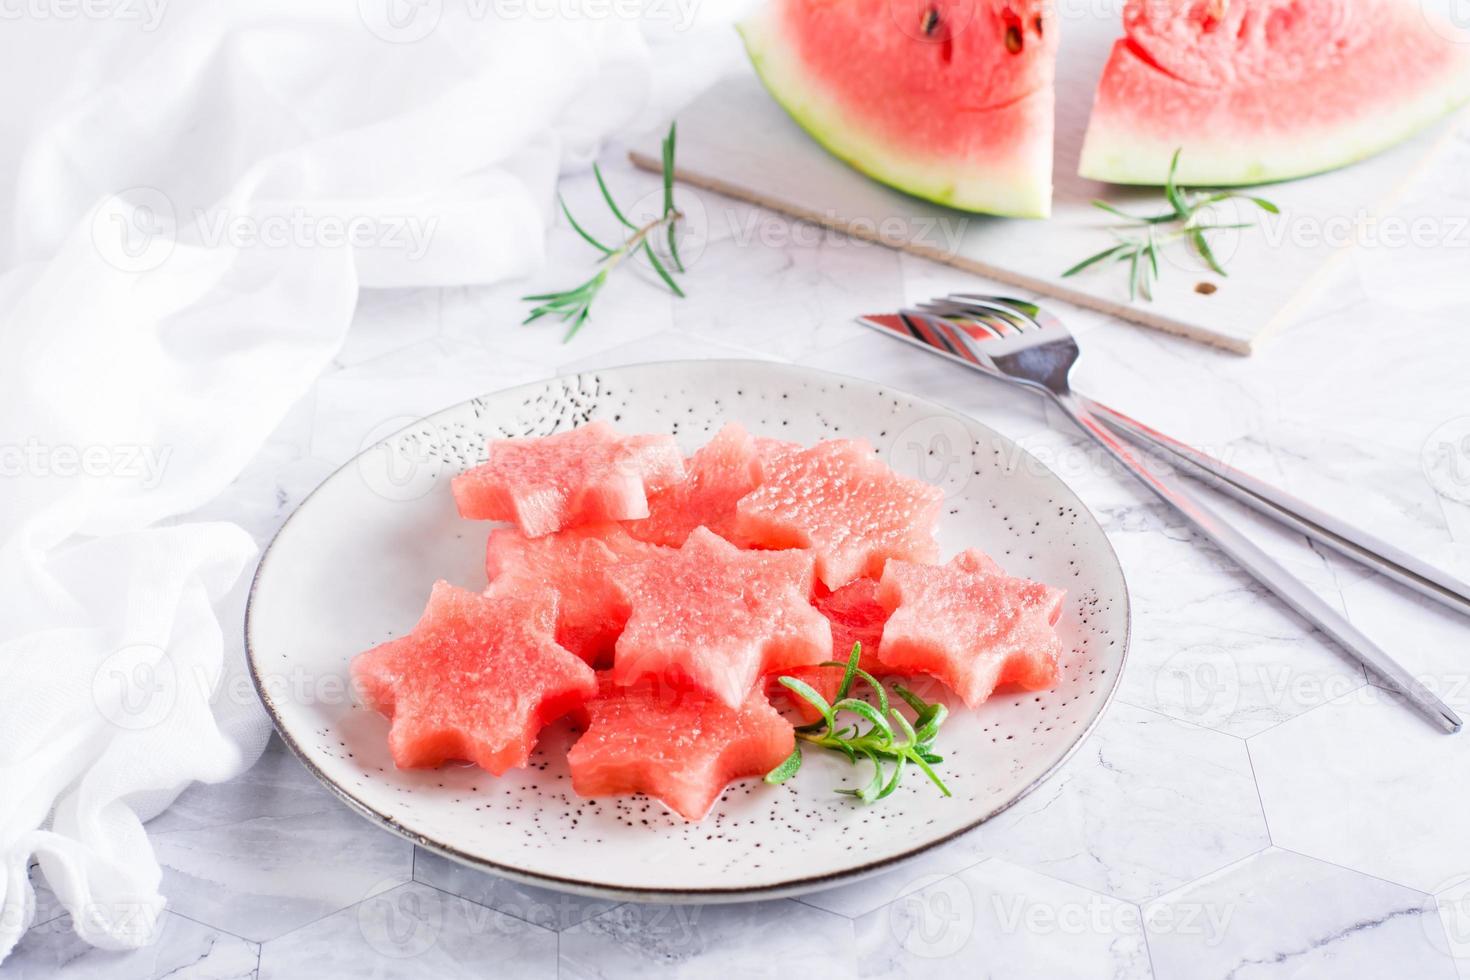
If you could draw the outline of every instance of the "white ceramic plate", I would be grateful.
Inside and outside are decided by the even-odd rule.
[[[1120,566],[1105,535],[1075,495],[1028,453],[976,421],[920,399],[861,380],[763,362],[697,361],[617,368],[510,389],[447,409],[376,444],[325,481],[283,526],[258,568],[246,620],[247,647],[256,686],[281,735],[311,771],[353,808],[396,833],[459,861],[534,884],[625,900],[714,901],[790,895],[869,874],[972,829],[1033,789],[1075,749],[1108,704],[1125,660],[1130,607]],[[1059,628],[1067,650],[1060,683],[1048,692],[998,695],[975,711],[956,710],[941,733],[942,772],[955,794],[947,800],[915,772],[889,800],[865,807],[832,791],[862,776],[840,759],[810,752],[799,777],[777,788],[753,779],[734,784],[702,823],[688,824],[643,797],[586,801],[572,794],[563,758],[572,735],[561,726],[547,730],[530,768],[497,778],[471,766],[400,772],[387,754],[385,719],[353,703],[346,684],[351,656],[413,627],[436,577],[476,589],[484,586],[483,548],[488,526],[458,519],[449,491],[449,477],[484,458],[487,438],[549,433],[602,417],[630,432],[670,432],[690,451],[732,419],[758,434],[806,442],[838,436],[867,438],[895,468],[943,486],[947,497],[939,533],[945,556],[967,547],[982,547],[1012,572],[1064,587],[1069,591]]]

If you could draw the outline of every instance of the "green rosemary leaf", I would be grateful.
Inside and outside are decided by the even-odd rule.
[[[594,238],[588,230],[577,224],[575,217],[572,217],[572,211],[566,205],[566,201],[561,195],[557,194],[557,203],[562,204],[562,212],[566,217],[567,223],[572,226],[572,231],[581,236],[583,241],[595,248],[606,256],[613,254],[613,250]]]
[[[837,692],[837,698],[840,700],[847,697],[856,673],[861,654],[861,642],[855,642],[849,654],[848,660],[844,666],[844,673]]]
[[[931,767],[930,762],[915,752],[910,752],[906,757],[912,760],[941,791],[946,798],[953,795],[945,783]]]
[[[811,686],[797,678],[786,676],[780,676],[778,682],[801,697],[818,710],[825,720],[829,729],[835,728],[835,717],[833,708],[820,693],[814,690]]]
[[[1227,275],[1217,260],[1206,239],[1203,229],[1194,229],[1191,233],[1191,238],[1198,253],[1211,269],[1221,276]]]
[[[858,715],[870,723],[877,732],[881,733],[886,743],[891,743],[893,739],[893,731],[887,720],[868,702],[849,697],[839,700],[832,706],[834,714],[841,711],[847,711]]]
[[[1182,147],[1176,149],[1172,157],[1165,183],[1164,191],[1167,202],[1174,208],[1175,214],[1179,220],[1187,220],[1192,212],[1185,197],[1176,184],[1175,180],[1179,162],[1182,152]]]
[[[877,708],[879,713],[886,716],[889,710],[889,700],[886,690],[881,682],[872,675],[858,667],[855,671],[856,676],[862,679],[876,695],[878,702]]]
[[[528,324],[546,316],[555,316],[569,325],[563,341],[569,341],[590,318],[590,307],[611,271],[627,258],[640,250],[645,253],[658,276],[676,296],[683,298],[685,294],[656,255],[651,243],[662,228],[666,232],[670,255],[677,270],[682,273],[685,268],[678,254],[675,224],[684,217],[673,208],[672,187],[675,129],[672,125],[664,143],[664,214],[640,227],[633,225],[616,204],[599,167],[593,164],[593,174],[605,202],[619,223],[630,232],[616,249],[602,243],[577,222],[563,199],[558,197],[561,210],[576,233],[600,253],[601,268],[593,278],[562,292],[539,294],[523,297],[523,301],[536,304],[523,322]]]
[[[902,774],[906,766],[903,759],[901,759],[894,765],[892,775],[874,799],[879,800],[887,798],[895,792],[899,785]]]
[[[589,244],[600,251],[604,256],[613,254],[614,250],[597,240],[578,223],[572,215],[564,199],[558,194],[558,200],[562,211],[572,228]]]
[[[1279,207],[1270,201],[1260,197],[1246,195],[1245,198],[1258,206],[1260,209],[1272,214],[1280,214]]]
[[[1127,244],[1119,244],[1104,250],[1085,259],[1060,274],[1063,278],[1072,276],[1097,263],[1125,249]]]
[[[793,777],[801,767],[802,755],[799,743],[784,761],[765,775],[764,781],[771,784],[781,784]]]
[[[857,795],[865,802],[873,802],[879,798],[885,784],[884,774],[882,762],[877,753],[870,749],[864,749],[863,754],[873,763],[874,771],[871,780],[864,788],[858,791]]]
[[[655,253],[649,241],[645,238],[642,247],[652,267],[672,292],[681,299],[686,295],[673,279]]]
[[[891,709],[889,713],[896,723],[899,730],[904,734],[905,744],[911,747],[917,746],[919,741],[913,725],[896,709]]]
[[[606,184],[598,165],[594,163],[592,167],[593,174],[604,199],[613,215],[621,224],[630,229],[636,229],[635,225],[626,218],[616,204]]]
[[[914,740],[922,747],[927,746],[937,735],[940,728],[948,716],[948,709],[945,705],[937,703],[930,706],[929,711],[920,715],[916,722],[917,733]]]
[[[933,706],[898,682],[893,682],[893,688],[895,693],[918,714],[921,715]]]
[[[676,134],[676,122],[671,122],[670,128],[662,143],[662,176],[664,195],[664,211],[666,215],[674,211],[673,191],[675,146]]]
[[[580,330],[590,317],[590,307],[584,306],[579,312],[564,335],[563,342],[569,342]]]
[[[1139,220],[1137,217],[1121,210],[1107,202],[1098,199],[1094,199],[1090,202],[1092,206],[1105,211],[1116,216],[1132,221]]]

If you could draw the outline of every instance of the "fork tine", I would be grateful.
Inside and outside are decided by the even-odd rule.
[[[929,345],[956,356],[964,356],[961,349],[957,346],[942,325],[942,320],[929,316],[922,311],[912,311],[906,309],[900,312],[900,316],[915,336]]]
[[[956,293],[950,298],[962,301],[972,301],[1006,308],[1012,313],[1029,320],[1042,330],[1070,333],[1058,318],[1033,302],[1010,297],[991,296],[979,294]]]
[[[986,311],[950,303],[941,314],[949,319],[961,321],[966,324],[971,324],[983,331],[983,335],[979,337],[971,336],[972,340],[999,339],[1014,335],[1015,331],[1001,318],[996,317]]]
[[[946,315],[985,325],[999,337],[1009,337],[1026,332],[1031,326],[1021,318],[1004,310],[971,302],[967,303],[957,302],[951,298],[944,301],[928,304],[921,304],[921,307],[933,307]]]
[[[1008,323],[1019,332],[1040,329],[1043,325],[1027,310],[1014,307],[1011,302],[997,297],[986,297],[975,294],[955,294],[948,298],[951,302],[968,311],[983,311]]]

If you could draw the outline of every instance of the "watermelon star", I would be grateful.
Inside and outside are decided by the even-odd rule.
[[[862,576],[877,578],[889,558],[926,563],[938,557],[934,536],[942,498],[939,488],[896,473],[875,457],[870,444],[860,440],[830,440],[800,452],[777,454],[765,463],[763,484],[737,504],[736,535],[742,543],[764,548],[809,548],[815,553],[817,577],[833,591]]]
[[[836,591],[815,599],[813,605],[829,621],[832,637],[832,653],[828,660],[846,664],[855,643],[860,645],[860,668],[876,676],[891,672],[879,657],[879,643],[888,612],[877,602],[878,582],[872,579],[860,578]],[[802,680],[821,694],[831,703],[835,703],[845,670],[841,667],[816,666],[794,668],[777,672]],[[815,707],[802,698],[793,696],[778,680],[777,676],[771,676],[768,691],[783,695],[807,723],[822,719]]]
[[[556,642],[595,667],[610,655],[629,613],[627,602],[611,581],[610,571],[617,564],[654,557],[666,549],[632,538],[621,524],[589,524],[530,539],[513,526],[492,530],[487,543],[486,568],[490,583],[484,593],[488,596],[513,595],[531,589],[544,589],[556,595]]]
[[[927,673],[944,683],[972,708],[986,700],[999,683],[1014,683],[1030,691],[1048,688],[1056,682],[1062,650],[1054,625],[1060,614],[1063,591],[1043,584],[1004,575],[989,558],[977,551],[964,552],[945,566],[920,565],[890,560],[879,584],[878,602],[890,612],[881,637],[880,660],[892,671]]]
[[[597,682],[592,668],[554,642],[554,601],[520,595],[491,598],[437,581],[421,619],[409,634],[356,656],[350,671],[365,704],[390,718],[389,749],[400,768],[433,767],[453,758],[471,761],[496,775],[526,765],[540,729],[597,694]]]
[[[756,441],[739,423],[729,423],[688,460],[686,479],[650,496],[648,518],[628,523],[627,530],[634,538],[661,545],[680,547],[694,528],[704,526],[728,540],[732,535],[736,503],[760,483],[761,461]]]
[[[655,558],[614,568],[611,577],[628,601],[631,612],[615,648],[614,681],[626,687],[650,677],[674,687],[690,685],[713,696],[732,709],[739,708],[761,674],[771,670],[819,663],[831,657],[831,633],[827,620],[809,603],[813,585],[813,558],[807,551],[743,552],[705,528],[697,528],[677,551],[670,551]]]
[[[588,705],[588,728],[567,755],[574,791],[588,797],[646,793],[690,821],[702,820],[727,784],[734,780],[764,774],[782,762],[795,748],[793,729],[757,689],[750,689],[743,703],[734,709],[695,691],[678,691],[649,683],[617,688],[604,674],[600,696]]]
[[[461,515],[468,519],[513,521],[530,538],[580,524],[643,518],[648,515],[648,495],[684,478],[684,461],[673,438],[665,435],[622,436],[608,422],[597,421],[550,436],[491,440],[488,461],[454,478],[451,488]]]

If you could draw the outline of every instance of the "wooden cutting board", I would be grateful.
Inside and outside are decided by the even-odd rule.
[[[1260,228],[1218,233],[1211,240],[1229,276],[1211,274],[1181,241],[1166,247],[1152,302],[1129,300],[1125,270],[1104,263],[1068,280],[1059,276],[1068,266],[1112,244],[1108,216],[1089,204],[1094,197],[1142,214],[1165,209],[1159,190],[1108,186],[1076,176],[1076,169],[1094,88],[1113,40],[1121,33],[1115,16],[1087,16],[1084,9],[1111,10],[1115,5],[1072,5],[1073,17],[1064,23],[1058,66],[1053,216],[1046,220],[1000,218],[968,214],[918,200],[878,184],[842,164],[809,138],[772,100],[751,71],[718,84],[680,113],[676,173],[681,181],[892,246],[992,278],[1247,355],[1283,324],[1360,235],[1354,235],[1411,185],[1452,130],[1445,122],[1383,154],[1339,171],[1270,187],[1259,192],[1281,207],[1280,216],[1260,215]],[[634,145],[632,160],[642,168],[660,170],[658,139],[652,134]],[[1253,208],[1240,210],[1238,221],[1257,218]]]

